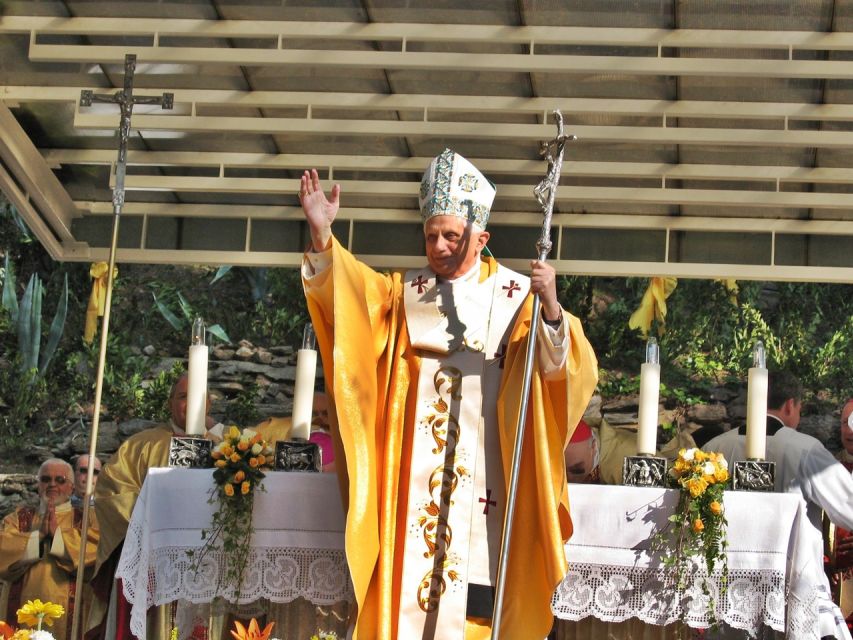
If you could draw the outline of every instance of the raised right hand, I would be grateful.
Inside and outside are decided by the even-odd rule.
[[[332,236],[331,225],[337,214],[339,207],[340,185],[335,184],[331,191],[330,198],[327,199],[321,187],[317,170],[313,168],[310,172],[306,170],[301,177],[299,197],[305,217],[309,225],[314,251],[322,251],[328,248]]]

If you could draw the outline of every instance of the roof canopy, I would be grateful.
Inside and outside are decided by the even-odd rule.
[[[849,0],[641,0],[429,0],[326,0],[314,2],[221,0],[129,1],[6,2],[0,34],[0,185],[56,260],[104,260],[113,222],[110,187],[115,176],[118,108],[110,105],[79,106],[81,88],[109,94],[122,86],[125,53],[138,55],[134,91],[138,96],[174,92],[174,110],[140,104],[134,109],[118,261],[285,266],[298,264],[308,239],[295,196],[301,169],[316,166],[324,179],[341,182],[343,206],[334,230],[343,243],[375,267],[404,267],[422,264],[422,234],[416,205],[420,175],[432,157],[447,146],[470,158],[498,187],[490,223],[493,253],[516,268],[533,256],[542,218],[531,188],[545,175],[538,144],[556,134],[551,111],[559,107],[577,141],[568,147],[555,207],[553,263],[561,273],[853,281],[853,3]]]

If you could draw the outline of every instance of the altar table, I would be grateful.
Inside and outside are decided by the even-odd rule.
[[[698,581],[688,587],[689,600],[665,586],[663,570],[647,553],[650,538],[675,507],[679,494],[672,490],[594,485],[571,485],[570,500],[575,532],[566,549],[570,571],[555,593],[551,606],[557,619],[580,620],[590,616],[615,623],[633,617],[658,626],[677,621],[682,613],[687,623],[699,628],[708,626],[707,607]],[[822,570],[812,553],[815,532],[806,518],[804,502],[793,494],[727,492],[724,499],[728,523],[729,586],[725,597],[719,597],[719,574],[711,578],[718,619],[754,634],[764,625],[783,632],[792,640],[817,638],[817,605],[820,595]],[[344,521],[336,477],[331,474],[299,473],[269,473],[255,499],[252,554],[241,594],[241,603],[261,599],[284,604],[300,596],[316,604],[330,604],[353,599],[344,553]],[[132,607],[131,630],[144,640],[146,608],[168,602],[205,603],[214,599],[221,555],[212,552],[198,574],[191,573],[186,550],[199,550],[203,545],[201,530],[209,526],[214,507],[206,502],[213,484],[211,470],[151,469],[134,510],[117,573],[124,580],[125,594]],[[218,594],[234,601],[234,585],[223,587]]]
[[[253,520],[255,530],[249,562],[240,594],[240,602],[249,603],[263,599],[276,603],[289,603],[300,597],[320,606],[354,600],[344,553],[344,521],[337,478],[334,474],[269,472],[261,484],[265,490],[256,491]],[[221,568],[222,554],[219,550],[208,553],[197,574],[191,571],[188,550],[198,552],[203,547],[202,530],[210,527],[215,505],[207,503],[213,485],[212,470],[150,468],[133,512],[116,575],[123,580],[125,596],[131,605],[131,631],[141,640],[145,640],[146,612],[149,607],[176,601],[185,605],[209,603],[218,595],[231,602],[235,600],[235,585],[223,585],[217,593],[217,583]]]
[[[658,562],[647,553],[651,536],[663,526],[678,502],[678,492],[673,490],[599,485],[570,485],[570,502],[575,531],[565,549],[570,569],[552,599],[552,609],[559,619],[578,621],[591,616],[603,621],[620,622],[635,617],[650,624],[663,625],[677,621],[681,614],[690,627],[708,627],[708,600],[702,593],[700,576],[708,573],[702,570],[682,594],[665,585],[665,575]],[[726,491],[723,503],[728,523],[728,590],[720,597],[721,575],[717,569],[710,581],[717,618],[732,627],[754,634],[764,625],[786,634],[790,640],[818,638],[817,612],[823,581],[823,569],[814,553],[817,532],[807,519],[805,502],[795,494],[762,493]]]

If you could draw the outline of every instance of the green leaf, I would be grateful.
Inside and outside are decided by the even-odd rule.
[[[221,341],[227,343],[231,343],[230,338],[224,329],[217,323],[208,327],[207,326],[207,331]]]
[[[192,307],[179,290],[177,294],[179,305],[184,316],[190,324],[194,320],[195,314]]]
[[[67,314],[68,302],[68,274],[65,274],[63,291],[59,302],[49,331],[48,342],[41,356],[39,372],[43,376],[57,348],[63,332]]]
[[[27,371],[37,368],[41,333],[41,314],[42,288],[40,280],[37,274],[33,274],[30,279],[21,301],[18,319],[18,339],[22,370]]]
[[[210,283],[212,285],[229,273],[232,269],[232,265],[221,265]]]
[[[153,299],[158,310],[164,318],[175,330],[180,331],[184,329],[184,324],[162,301],[157,298],[156,294],[152,292]]]
[[[2,293],[2,306],[9,312],[12,323],[17,325],[18,317],[18,302],[15,290],[15,279],[13,266],[7,253],[5,257],[5,276]]]

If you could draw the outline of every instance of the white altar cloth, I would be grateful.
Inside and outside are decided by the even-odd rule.
[[[337,478],[334,474],[269,472],[262,482],[266,491],[256,491],[253,519],[255,529],[250,557],[239,600],[246,603],[262,599],[285,604],[300,596],[316,604],[332,604],[353,599],[344,551],[344,521]],[[212,470],[201,470],[156,468],[150,469],[134,509],[116,574],[123,582],[125,595],[131,606],[131,631],[141,640],[145,638],[146,610],[151,606],[171,602],[210,603],[217,594],[217,579],[220,574],[222,554],[218,550],[208,554],[197,575],[189,570],[188,550],[200,550],[203,545],[201,530],[210,527],[214,506],[207,502],[213,485]],[[223,585],[218,594],[229,601],[234,601],[235,585]]]
[[[677,503],[677,491],[597,485],[571,485],[570,500],[575,532],[566,549],[570,571],[555,593],[551,607],[558,618],[572,621],[592,617],[616,623],[633,617],[658,626],[677,621],[683,601],[689,603],[684,617],[691,627],[707,627],[707,608],[698,582],[688,589],[695,598],[684,601],[664,586],[663,573],[645,551],[656,528],[662,525]],[[783,632],[790,640],[817,639],[817,609],[823,572],[810,550],[817,534],[808,522],[803,501],[793,494],[727,492],[724,499],[728,523],[729,586],[725,598],[719,598],[719,575],[713,578],[718,619],[754,634],[764,625]],[[344,521],[336,476],[329,474],[299,473],[269,473],[263,482],[266,491],[257,493],[254,511],[255,532],[249,566],[241,594],[241,603],[262,599],[285,604],[299,597],[324,605],[354,599],[344,556]],[[186,550],[202,548],[201,529],[209,527],[214,507],[206,502],[213,484],[211,470],[151,469],[132,516],[116,576],[124,580],[125,595],[132,606],[131,631],[144,640],[146,608],[174,601],[197,604],[210,602],[215,596],[221,556],[212,552],[197,576],[190,572]],[[234,586],[221,589],[220,595],[233,602]]]
[[[674,510],[679,492],[672,490],[593,485],[571,485],[570,508],[576,531],[566,547],[570,571],[555,593],[551,607],[558,618],[577,621],[592,616],[604,621],[619,622],[635,617],[647,623],[662,625],[678,621],[681,607],[686,605],[685,620],[691,627],[708,627],[707,600],[703,597],[699,577],[686,587],[690,600],[664,586],[664,573],[647,552],[650,539]],[[716,569],[711,581],[718,619],[754,635],[763,624],[786,633],[787,639],[818,639],[817,612],[823,573],[811,550],[816,532],[807,519],[803,500],[794,494],[726,492],[724,502],[728,525],[728,551],[729,581],[727,593],[720,599],[720,573]]]

